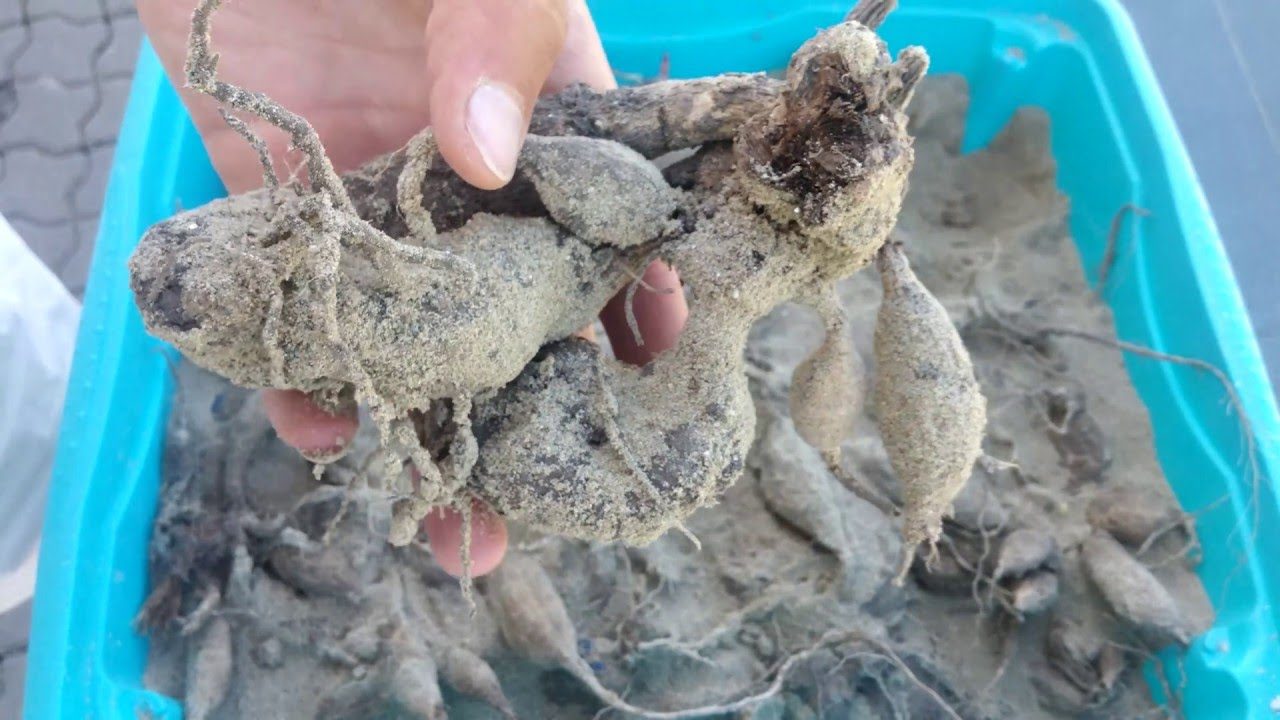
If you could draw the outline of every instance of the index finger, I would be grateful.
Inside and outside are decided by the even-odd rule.
[[[431,123],[443,157],[463,179],[486,190],[501,187],[511,179],[535,101],[545,85],[562,86],[576,81],[607,88],[613,81],[597,36],[582,0],[436,0],[426,26],[426,80],[430,88]]]

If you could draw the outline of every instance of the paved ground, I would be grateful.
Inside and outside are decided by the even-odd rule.
[[[141,34],[130,0],[0,0],[0,211],[77,296],[82,293],[112,153]]]
[[[130,0],[0,0],[0,211],[76,295],[82,294],[115,138],[141,33]],[[1202,179],[1233,262],[1276,386],[1280,387],[1280,268],[1274,235],[1276,198],[1280,195],[1280,63],[1276,63],[1272,40],[1280,29],[1280,4],[1246,0],[1125,0],[1139,28]],[[0,620],[0,720],[18,717],[25,657],[24,629],[29,617],[22,613]]]

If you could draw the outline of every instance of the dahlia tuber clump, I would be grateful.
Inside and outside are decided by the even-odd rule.
[[[903,314],[896,292],[909,272],[898,249],[882,250],[900,210],[914,156],[903,109],[928,65],[924,51],[911,46],[892,59],[874,29],[892,3],[866,1],[845,21],[819,33],[795,52],[783,80],[741,74],[599,91],[576,87],[539,102],[515,179],[503,191],[485,192],[468,187],[444,166],[426,129],[403,148],[339,178],[309,124],[268,99],[218,80],[208,27],[219,0],[205,0],[193,19],[187,82],[233,110],[257,115],[288,131],[308,159],[309,186],[294,182],[228,198],[159,223],[145,235],[130,263],[133,289],[148,329],[197,363],[243,386],[302,390],[329,407],[356,400],[367,405],[380,431],[395,496],[392,542],[408,543],[429,506],[484,500],[501,514],[574,537],[649,542],[716,497],[741,475],[755,427],[742,352],[752,323],[786,300],[826,307],[836,282],[879,258],[887,292],[877,339],[877,391],[888,448],[904,485],[909,544],[936,538],[940,521],[974,462],[984,426],[983,405],[964,346],[921,284],[911,284],[911,301],[935,313]],[[680,268],[690,297],[691,316],[678,345],[643,368],[626,367],[574,335],[646,264],[659,257]],[[797,430],[835,463],[847,422],[861,404],[862,367],[839,315],[828,312],[828,342],[804,367],[796,391],[815,396],[797,416]],[[693,147],[697,152],[661,173],[649,158]],[[412,461],[421,480],[401,468]],[[935,457],[927,467],[910,457]]]

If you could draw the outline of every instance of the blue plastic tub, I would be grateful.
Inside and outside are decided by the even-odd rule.
[[[1211,508],[1197,518],[1205,552],[1201,575],[1218,610],[1218,624],[1185,653],[1185,711],[1190,718],[1267,718],[1271,699],[1280,693],[1280,618],[1272,601],[1280,595],[1280,515],[1273,480],[1280,476],[1280,419],[1242,301],[1200,187],[1128,16],[1111,0],[906,0],[883,29],[891,45],[920,44],[930,50],[934,72],[962,73],[973,88],[966,147],[984,146],[1020,105],[1039,105],[1049,112],[1061,188],[1071,199],[1071,226],[1087,267],[1097,267],[1111,215],[1127,201],[1151,209],[1151,216],[1129,225],[1110,296],[1120,337],[1169,352],[1200,357],[1224,369],[1235,383],[1253,421],[1265,478],[1246,478],[1241,428],[1215,379],[1198,371],[1131,357],[1127,368],[1152,417],[1159,460],[1185,509]],[[28,666],[27,719],[179,717],[179,703],[143,690],[141,679],[148,643],[130,627],[146,587],[146,549],[156,503],[164,423],[171,387],[166,346],[146,336],[128,288],[125,261],[144,228],[181,207],[194,207],[224,193],[185,114],[149,48],[143,49],[118,147],[87,292],[44,534]],[[837,20],[851,2],[602,0],[592,3],[611,59],[619,70],[651,76],[667,53],[675,76],[777,68],[817,28]]]

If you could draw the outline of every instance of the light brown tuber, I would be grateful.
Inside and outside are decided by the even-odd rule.
[[[1107,533],[1096,531],[1084,542],[1082,553],[1083,563],[1087,574],[1111,608],[1121,620],[1149,638],[1159,642],[1175,641],[1185,645],[1190,639],[1187,622],[1173,598],[1160,582],[1148,569]]]
[[[839,465],[840,445],[852,435],[854,421],[862,412],[865,393],[865,366],[853,343],[848,322],[838,304],[830,302],[823,310],[827,318],[824,342],[794,370],[790,393],[790,411],[796,430],[807,442],[820,451],[831,466]]]
[[[751,323],[785,301],[830,297],[836,282],[870,263],[897,219],[914,155],[903,110],[928,64],[923,50],[909,47],[893,58],[874,30],[852,19],[822,31],[795,51],[784,79],[731,76],[597,92],[576,86],[538,103],[513,182],[495,193],[468,188],[445,166],[428,129],[397,151],[341,178],[334,173],[311,126],[269,98],[220,80],[210,43],[211,20],[220,0],[203,0],[193,21],[187,75],[193,88],[288,131],[309,162],[311,188],[293,184],[221,200],[157,224],[146,234],[130,262],[132,288],[148,328],[197,362],[244,386],[302,390],[328,408],[355,398],[370,408],[392,471],[411,461],[422,480],[391,482],[394,543],[409,543],[427,506],[458,505],[474,494],[502,514],[554,532],[583,538],[649,542],[719,496],[742,472],[755,421],[741,356]],[[680,267],[692,310],[679,344],[640,372],[568,337],[595,318],[611,296],[656,257]],[[802,432],[834,454],[857,406],[857,357],[839,331],[797,383],[797,392],[829,402],[797,413]],[[720,144],[694,158],[716,163],[716,173],[689,172],[693,184],[676,188],[646,159],[665,151]],[[877,25],[890,6],[871,2],[857,16]],[[442,406],[455,415],[425,428],[419,420]],[[428,436],[447,452],[430,452],[420,443]],[[463,463],[453,448],[470,448]]]
[[[884,294],[877,318],[874,340],[877,374],[873,397],[880,430],[892,468],[902,486],[904,497],[904,554],[898,582],[905,576],[918,545],[939,540],[943,517],[951,514],[952,504],[980,456],[986,420],[985,401],[976,380],[970,357],[946,311],[913,274],[900,243],[888,243],[880,250],[876,264],[880,272]]]

